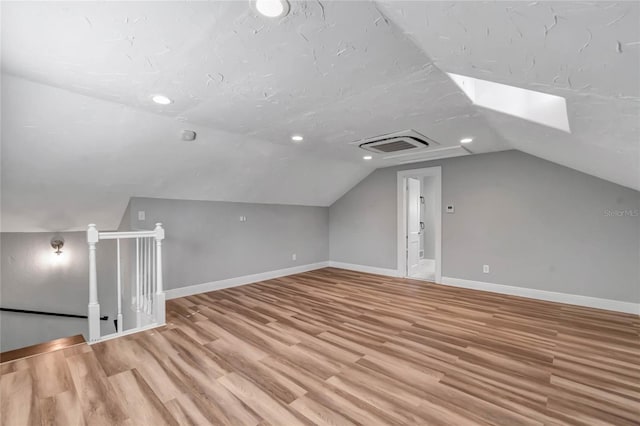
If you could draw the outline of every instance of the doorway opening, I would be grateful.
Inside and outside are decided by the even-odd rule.
[[[441,204],[442,185],[441,180],[441,166],[411,170],[398,171],[398,275],[402,277],[424,280],[437,283],[441,283]]]

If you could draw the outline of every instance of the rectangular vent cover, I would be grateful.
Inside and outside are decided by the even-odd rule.
[[[390,141],[370,142],[371,143],[361,145],[361,147],[365,147],[372,148],[378,151],[387,153],[401,151],[409,149],[415,149],[416,145],[403,139],[398,139]]]
[[[391,134],[383,135],[363,140],[357,142],[359,147],[368,151],[385,154],[404,152],[418,151],[430,147],[430,145],[437,145],[437,143],[413,130],[409,130]]]

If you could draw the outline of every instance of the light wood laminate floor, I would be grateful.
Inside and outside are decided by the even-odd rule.
[[[131,425],[196,424],[265,425],[325,424],[338,425],[420,424],[449,425],[486,424],[502,425],[603,424],[628,425],[640,423],[640,322],[637,316],[629,315],[328,268],[260,283],[168,301],[167,326],[90,346],[85,344],[1,365],[1,424],[15,426],[43,424]]]

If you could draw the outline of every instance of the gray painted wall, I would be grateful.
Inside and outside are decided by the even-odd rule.
[[[163,249],[166,289],[170,289],[258,273],[327,261],[329,253],[329,208],[318,207],[241,203],[140,198],[133,198],[129,205],[130,221],[132,229],[152,229],[156,222],[162,222],[167,234]],[[138,221],[138,211],[145,211],[145,221]],[[247,216],[247,222],[240,222],[239,216]],[[298,256],[296,261],[291,260],[294,253]]]
[[[169,289],[329,260],[392,269],[396,269],[396,171],[440,165],[443,172],[443,205],[455,204],[456,214],[443,214],[443,276],[640,303],[640,193],[517,151],[506,151],[376,170],[328,208],[300,206],[136,198],[131,200],[119,229],[151,229],[158,220],[164,224],[167,238],[164,245],[165,285]],[[74,260],[65,265],[51,265],[52,250],[48,244],[54,233],[0,233],[1,272],[0,277],[0,299],[2,306],[85,313],[88,299],[88,256],[84,232],[65,233],[65,254]],[[15,314],[3,314],[0,319],[0,350],[7,350],[77,333],[86,333],[86,322]],[[115,287],[107,284],[115,281],[115,250],[113,241],[100,241],[98,248],[99,295],[103,314],[114,317]],[[481,273],[483,263],[491,266],[491,274]],[[103,325],[103,333],[114,331],[110,322]],[[138,221],[138,211],[145,211],[146,221]],[[239,216],[247,216],[247,222],[239,222]],[[292,253],[297,253],[297,262],[291,259]]]
[[[443,206],[455,204],[455,214],[443,214],[443,276],[624,301],[640,302],[640,192],[516,151],[494,153],[447,159],[376,170],[347,193],[330,207],[330,259],[334,261],[396,269],[396,193],[397,171],[441,165],[443,177]],[[482,273],[482,264],[490,264],[491,274]]]
[[[80,314],[86,315],[88,300],[88,251],[85,232],[52,233],[0,233],[1,254],[0,291],[0,302],[3,307]],[[87,320],[2,312],[0,323],[0,352],[77,334],[84,334],[87,339]],[[109,315],[111,320],[115,318],[115,287],[111,284],[115,282],[115,244],[111,241],[100,241],[97,252],[99,297],[102,315]],[[50,246],[50,240],[55,235],[62,235],[65,240],[62,257],[57,257]],[[115,331],[112,321],[102,323],[102,333],[111,333]]]
[[[119,225],[117,229],[117,231],[130,231],[131,229],[131,198],[128,203],[124,213],[123,214]]]

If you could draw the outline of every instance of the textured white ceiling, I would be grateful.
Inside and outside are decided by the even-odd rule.
[[[3,231],[72,230],[95,221],[103,229],[116,227],[130,196],[328,205],[375,168],[392,164],[378,158],[364,163],[361,150],[348,143],[361,138],[413,128],[446,146],[456,146],[461,137],[474,136],[473,153],[515,148],[638,189],[638,48],[638,4],[531,3],[505,4],[398,2],[293,2],[290,15],[273,21],[256,15],[247,1],[232,2],[2,2],[2,227]],[[474,107],[444,72],[452,72],[557,94],[568,98],[572,135]],[[149,101],[153,93],[169,95],[175,102],[165,108]],[[196,142],[180,142],[178,133],[184,128],[198,131]],[[306,136],[300,145],[289,141],[294,132]]]
[[[640,190],[640,2],[575,1],[478,2],[417,2],[387,1],[381,3],[381,8],[404,32],[424,50],[441,70],[566,97],[572,134],[568,134],[516,118],[486,110],[481,110],[483,117],[515,148],[551,161],[636,189]]]

